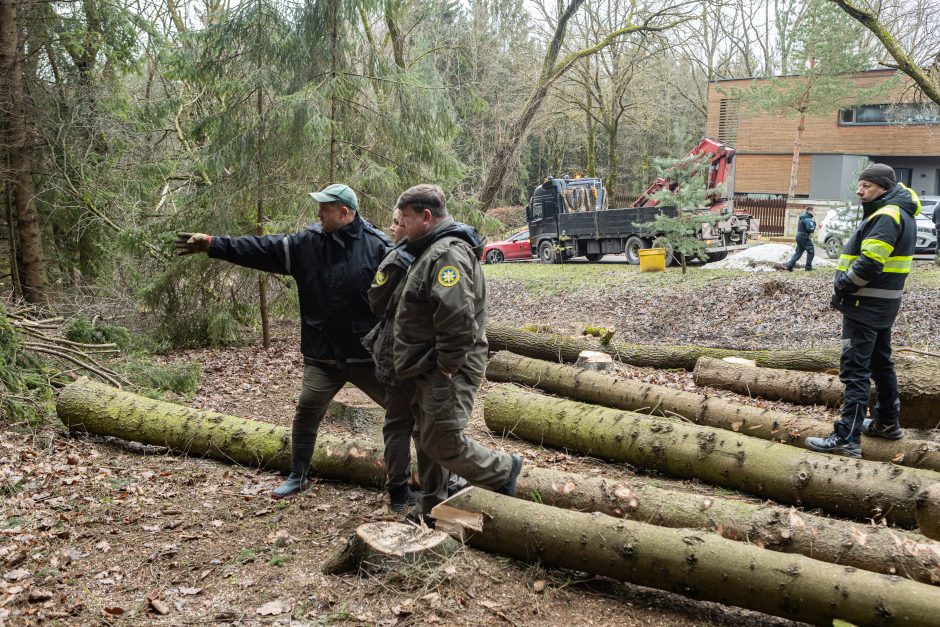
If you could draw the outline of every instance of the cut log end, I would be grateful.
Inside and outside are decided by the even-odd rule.
[[[579,367],[596,371],[603,371],[609,369],[613,364],[613,360],[611,356],[602,352],[585,350],[580,352],[575,365]]]
[[[754,367],[758,366],[756,360],[737,357],[724,357],[722,361],[729,363],[746,366]]]
[[[396,522],[377,522],[360,525],[344,546],[321,569],[326,574],[338,574],[362,571],[372,574],[400,570],[422,565],[431,566],[438,563],[455,552],[460,545],[443,532]]]

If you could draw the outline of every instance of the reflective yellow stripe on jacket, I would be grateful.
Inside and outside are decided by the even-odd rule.
[[[866,256],[882,264],[884,264],[894,250],[894,246],[878,239],[871,238],[863,240],[861,247],[861,253]]]
[[[911,272],[913,265],[913,256],[897,256],[893,257],[889,256],[883,262],[883,272],[906,274]],[[837,270],[847,272],[850,268],[852,264],[859,256],[857,255],[848,255],[842,254],[838,261]]]

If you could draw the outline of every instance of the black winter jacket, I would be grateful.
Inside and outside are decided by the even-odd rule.
[[[805,212],[799,215],[797,235],[798,236],[810,237],[816,229],[816,222],[814,218],[811,214]]]
[[[371,359],[360,340],[378,321],[370,310],[367,293],[377,267],[391,245],[390,238],[357,215],[353,222],[330,234],[324,233],[319,224],[313,224],[294,234],[238,237],[213,236],[208,255],[246,267],[293,276],[297,283],[302,321],[301,332],[301,350],[306,364],[329,365],[345,368],[347,364],[371,363]]]
[[[863,205],[863,219],[847,242],[840,257],[835,277],[832,305],[852,321],[876,329],[890,328],[899,310],[904,285],[912,266],[916,240],[916,227],[915,216],[920,212],[921,204],[915,193],[900,183],[875,200]]]

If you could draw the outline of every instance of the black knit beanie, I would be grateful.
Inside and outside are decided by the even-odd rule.
[[[859,176],[859,180],[864,180],[873,183],[886,190],[889,190],[895,186],[897,182],[895,172],[893,168],[885,164],[879,163],[875,163],[863,170]]]

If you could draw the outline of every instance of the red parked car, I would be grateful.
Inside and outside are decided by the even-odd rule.
[[[529,259],[533,258],[528,229],[512,236],[508,239],[487,244],[484,250],[482,259],[485,263],[490,264],[500,263],[505,260],[510,260]]]

